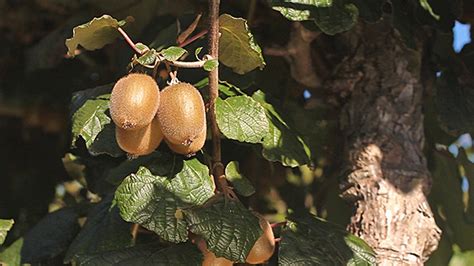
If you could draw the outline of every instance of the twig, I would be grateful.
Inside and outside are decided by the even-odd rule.
[[[180,44],[183,42],[193,33],[197,26],[202,16],[202,15],[200,12],[196,17],[194,21],[189,25],[187,29],[182,32],[177,38],[177,43]]]
[[[213,176],[217,179],[215,183],[219,185],[219,189],[226,194],[228,187],[226,179],[222,178],[224,175],[224,167],[221,161],[221,153],[220,132],[218,127],[216,118],[215,105],[218,94],[218,66],[209,72],[209,117],[211,121],[211,128],[213,148],[212,157],[213,168],[212,166]],[[218,58],[219,36],[219,19],[218,21],[220,0],[209,0],[209,37],[209,53],[211,57],[216,59]]]
[[[142,55],[143,53],[144,52],[137,48],[135,44],[124,30],[120,27],[117,28],[117,29],[121,35],[122,35],[125,40],[129,45],[137,54]]]
[[[208,33],[208,30],[204,30],[200,32],[195,35],[184,41],[177,46],[181,47],[184,47],[189,44],[202,37],[203,36]]]
[[[204,60],[200,61],[195,61],[191,62],[181,61],[167,61],[170,65],[183,68],[202,68],[206,62],[208,60]]]

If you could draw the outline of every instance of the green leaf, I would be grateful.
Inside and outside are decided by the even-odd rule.
[[[458,246],[454,246],[454,253],[450,261],[449,262],[449,266],[469,266],[474,265],[474,250],[461,251],[459,247]]]
[[[247,256],[256,241],[263,232],[260,227],[258,218],[255,216],[238,201],[226,200],[221,198],[210,205],[198,208],[188,209],[184,210],[186,218],[190,225],[190,231],[201,236],[206,240],[207,248],[211,251],[218,257],[224,257],[235,262],[245,262]]]
[[[176,165],[175,158],[171,161],[163,156],[159,165],[154,168],[150,166],[149,169],[145,167],[140,167],[137,173],[126,177],[115,193],[115,202],[119,207],[122,218],[127,221],[137,223],[150,230],[156,233],[165,240],[173,242],[183,242],[187,240],[187,225],[185,220],[180,217],[181,209],[192,206],[201,205],[214,194],[213,182],[209,174],[208,168],[196,159],[184,161],[181,169],[174,175]],[[161,172],[161,174],[153,175],[152,170],[154,173]],[[174,168],[168,171],[170,166]]]
[[[357,22],[359,14],[357,7],[353,4],[342,4],[335,3],[334,5],[328,8],[318,8],[313,11],[312,15],[316,24],[323,32],[327,34],[332,35],[346,31],[351,29]]]
[[[255,189],[249,180],[239,172],[239,163],[235,161],[232,161],[227,164],[225,171],[226,179],[230,181],[237,192],[238,193],[243,196],[248,197],[253,194],[255,193]]]
[[[322,7],[329,8],[333,4],[333,0],[272,0],[271,3],[273,9],[281,13],[283,16],[292,21],[303,21],[311,19],[311,12],[313,8]]]
[[[15,241],[15,242],[5,249],[1,251],[0,252],[0,265],[7,264],[5,265],[12,266],[18,266],[22,265],[22,260],[21,253],[24,241],[24,238],[20,238]]]
[[[143,245],[125,249],[88,256],[81,258],[79,264],[82,266],[100,266],[109,265],[140,266],[144,265],[177,266],[187,265],[192,266],[200,266],[203,259],[203,256],[196,246],[190,243],[183,243],[164,248],[161,247],[155,244]]]
[[[279,249],[279,265],[375,265],[375,252],[361,239],[349,233],[338,226],[327,222],[312,215],[307,214],[300,217],[290,217],[281,235],[281,241]]]
[[[217,59],[212,59],[210,60],[206,60],[206,61],[203,66],[203,69],[209,72],[216,68],[217,66],[218,68],[219,63]]]
[[[196,47],[195,54],[196,59],[200,59],[199,56],[200,52],[202,51],[203,47],[198,47],[197,49]]]
[[[219,60],[225,65],[233,69],[233,71],[239,74],[244,74],[258,67],[261,69],[266,65],[260,48],[254,40],[253,36],[249,30],[245,19],[232,17],[230,14],[222,14],[219,19],[221,37],[219,43]]]
[[[104,129],[105,125],[110,123],[111,119],[104,113],[109,107],[109,101],[102,99],[97,99],[93,100],[87,100],[84,105],[75,112],[72,118],[72,132],[73,136],[72,141],[73,146],[79,136],[84,139],[88,148],[90,147],[99,133]]]
[[[5,240],[6,236],[8,232],[12,227],[14,223],[14,220],[12,219],[7,220],[3,219],[0,219],[0,246]]]
[[[154,49],[150,49],[152,50],[149,50],[144,54],[137,59],[135,61],[144,66],[147,66],[154,65],[155,62],[157,57],[156,55],[156,51]]]
[[[104,127],[96,137],[93,142],[89,149],[89,153],[94,156],[99,156],[97,155],[105,154],[109,155],[113,157],[119,157],[125,155],[125,153],[118,145],[115,135],[115,127],[114,123],[104,124]]]
[[[171,61],[175,61],[182,57],[183,55],[187,53],[188,52],[184,49],[180,47],[177,47],[174,46],[170,47],[159,52],[164,58],[166,60]]]
[[[224,100],[218,98],[216,102],[216,112],[217,122],[220,130],[227,138],[237,140],[241,142],[258,143],[262,142],[262,139],[269,133],[269,123],[264,110],[260,104],[250,97],[242,95],[244,96],[236,96],[230,97]]]
[[[428,12],[429,12],[431,16],[437,20],[441,19],[440,18],[440,16],[434,13],[429,3],[428,4],[428,0],[419,0],[421,6]]]
[[[71,39],[67,39],[65,43],[68,49],[68,56],[75,57],[75,51],[79,45],[88,50],[92,50],[99,49],[103,47],[107,44],[112,43],[119,35],[117,28],[125,24],[125,20],[120,22],[108,15],[104,15],[98,18],[97,17],[86,23],[78,26],[73,29],[73,35]]]
[[[332,35],[349,30],[356,24],[359,15],[358,8],[353,4],[348,4],[341,0],[272,0],[271,2],[273,9],[277,10],[284,16],[290,20],[295,21],[313,20],[320,30],[327,34]]]
[[[293,167],[310,163],[311,153],[307,145],[303,140],[288,124],[282,117],[280,112],[277,111],[269,102],[265,94],[261,91],[258,91],[253,94],[252,98],[261,104],[265,109],[267,117],[269,120],[269,131],[263,140],[263,149],[262,153],[265,158],[270,161],[280,161],[283,165]]]
[[[92,88],[75,92],[73,93],[70,106],[70,111],[71,115],[72,115],[77,112],[77,110],[83,106],[87,100],[90,100],[98,98],[104,98],[101,96],[110,94],[114,85],[115,84],[111,83],[105,85]]]
[[[22,263],[35,263],[55,257],[65,251],[79,231],[80,227],[78,223],[79,214],[72,208],[67,207],[48,214],[35,225],[31,230],[26,233],[21,251],[21,257]]]
[[[241,95],[245,95],[239,88],[225,81],[219,81],[219,83],[218,88],[220,93],[228,97],[233,96]],[[193,85],[195,87],[199,90],[200,90],[208,86],[209,82],[209,81],[208,77],[206,77],[201,80]]]
[[[64,263],[68,263],[72,260],[83,255],[100,253],[112,250],[115,250],[128,247],[132,245],[132,237],[130,231],[130,224],[126,223],[120,216],[117,208],[111,208],[111,201],[112,197],[111,195],[106,198],[93,209],[91,211],[87,217],[87,221],[83,228],[71,244],[68,249],[64,259]]]

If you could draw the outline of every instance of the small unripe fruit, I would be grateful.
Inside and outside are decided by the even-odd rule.
[[[157,113],[163,134],[168,143],[175,144],[183,144],[189,146],[205,131],[206,125],[206,117],[204,103],[202,97],[198,90],[188,83],[179,83],[167,87],[163,89],[160,95],[160,107]]]
[[[166,142],[169,147],[173,152],[187,156],[192,156],[204,146],[206,139],[207,130],[204,127],[204,131],[199,134],[196,138],[190,145],[178,144],[174,144],[167,141]]]
[[[145,74],[133,73],[123,77],[117,81],[113,88],[110,99],[110,113],[113,120],[117,127],[128,130],[134,130],[143,128],[151,123],[158,109],[160,101],[160,94],[158,86],[153,78]]]
[[[159,122],[155,117],[149,125],[139,129],[133,130],[127,130],[117,127],[116,128],[116,139],[118,144],[121,149],[125,151],[129,154],[133,156],[147,155],[154,151],[158,147],[161,142],[163,138],[160,127]]]
[[[264,262],[268,260],[273,255],[275,248],[275,241],[273,232],[270,224],[259,214],[255,214],[259,219],[260,226],[263,231],[263,233],[255,243],[248,255],[245,262],[252,264],[259,264]]]

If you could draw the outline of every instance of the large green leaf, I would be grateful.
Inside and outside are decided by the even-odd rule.
[[[216,110],[217,122],[220,130],[227,138],[237,140],[241,142],[258,143],[262,142],[262,139],[269,133],[269,123],[263,107],[251,97],[242,95],[243,96],[238,96],[230,97],[224,100],[218,98],[216,104]]]
[[[122,183],[117,189],[114,200],[119,207],[122,218],[127,221],[137,223],[150,230],[155,232],[167,241],[176,242],[183,242],[187,240],[187,224],[180,214],[182,209],[191,206],[201,205],[214,194],[213,182],[209,174],[208,168],[196,159],[184,161],[180,170],[175,174],[176,169],[168,170],[177,166],[175,161],[163,157],[161,164],[149,169],[145,167],[140,167],[137,173],[126,177]],[[163,174],[153,174],[152,171],[155,173],[160,172]]]
[[[170,265],[177,266],[187,265],[191,266],[195,265],[196,266],[201,265],[202,259],[202,255],[195,245],[188,243],[183,243],[164,248],[154,244],[144,245],[93,255],[81,258],[80,265],[85,266],[94,266],[117,265],[131,266],[154,265],[166,266]]]
[[[7,234],[9,230],[10,230],[14,223],[14,220],[12,219],[4,220],[6,219],[0,219],[0,245],[4,243]]]
[[[117,208],[111,208],[112,195],[107,197],[92,210],[88,215],[86,223],[81,231],[70,245],[64,259],[65,263],[69,263],[73,259],[84,255],[101,253],[106,251],[115,250],[128,247],[132,245],[132,237],[130,233],[130,224],[126,223],[120,216]]]
[[[79,45],[88,50],[92,50],[99,49],[103,47],[107,44],[112,43],[119,35],[117,28],[123,25],[127,22],[125,21],[118,21],[107,14],[102,16],[97,18],[97,17],[86,23],[78,26],[73,29],[73,36],[69,39],[67,39],[65,43],[68,49],[68,55],[74,58],[75,51]]]
[[[233,71],[239,74],[244,74],[258,67],[263,68],[265,64],[261,49],[255,41],[254,41],[252,33],[249,31],[247,23],[245,19],[232,17],[231,15],[225,14],[222,14],[219,19],[220,32],[221,34],[219,41],[219,60],[225,65],[233,69]]]
[[[21,251],[23,246],[24,239],[23,238],[19,238],[12,244],[5,249],[1,251],[0,252],[0,265],[7,264],[5,265],[12,266],[18,266],[22,265]]]
[[[281,235],[281,241],[279,249],[279,265],[375,265],[375,253],[362,239],[350,234],[338,226],[327,222],[308,214],[300,217],[290,217]]]
[[[104,129],[105,125],[110,123],[111,119],[107,116],[105,112],[109,107],[109,101],[106,99],[99,98],[92,100],[87,100],[82,107],[77,110],[74,114],[72,118],[72,143],[73,145],[79,136],[83,138],[88,148],[92,145],[98,134]]]
[[[187,52],[184,48],[173,46],[172,46],[160,51],[160,53],[164,58],[165,59],[169,61],[175,61],[177,60],[187,53]]]
[[[252,98],[259,102],[264,107],[270,123],[270,129],[268,134],[264,137],[263,144],[263,149],[262,153],[265,158],[270,161],[280,161],[283,165],[293,167],[310,163],[311,154],[307,145],[303,140],[288,124],[282,117],[281,113],[270,104],[265,94],[261,91],[258,91],[253,94]]]
[[[238,193],[246,197],[250,196],[255,193],[255,189],[249,180],[244,176],[240,173],[239,167],[239,163],[236,161],[232,161],[227,164],[227,165],[225,169],[225,173],[226,179],[230,181],[231,182],[233,187],[236,191]]]
[[[201,236],[206,240],[207,248],[211,251],[218,257],[224,257],[232,261],[239,262],[245,262],[247,256],[256,241],[263,232],[259,225],[259,219],[255,216],[238,201],[228,200],[221,198],[206,206],[184,210],[186,218],[190,225],[190,231]]]
[[[359,14],[357,6],[351,3],[347,3],[343,0],[271,0],[272,8],[278,11],[289,20],[296,21],[313,20],[320,30],[327,34],[333,35],[351,29],[356,24]]]

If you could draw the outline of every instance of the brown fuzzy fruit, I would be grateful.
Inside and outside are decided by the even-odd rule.
[[[163,137],[158,119],[155,117],[149,125],[139,129],[133,130],[126,130],[116,126],[116,139],[118,144],[120,148],[130,154],[130,155],[137,156],[149,154],[155,150],[159,145],[162,141]]]
[[[209,251],[206,253],[204,253],[204,258],[202,264],[202,266],[232,266],[233,264],[233,262],[225,258],[221,257],[216,257],[215,254]]]
[[[167,87],[163,89],[160,96],[161,100],[160,107],[157,113],[163,134],[168,143],[190,145],[205,131],[206,125],[206,117],[204,103],[199,91],[191,85],[187,83],[179,83]]]
[[[216,257],[215,254],[208,250],[207,247],[206,242],[201,238],[199,238],[196,242],[197,245],[200,250],[203,254],[204,258],[203,259],[202,266],[232,266],[233,262],[225,258],[221,257]]]
[[[117,126],[123,129],[130,130],[134,130],[142,128],[150,124],[158,109],[160,101],[160,94],[158,86],[153,78],[145,74],[133,73],[123,77],[117,81],[113,88],[110,99],[110,112],[112,119]]]
[[[269,222],[264,219],[260,214],[255,214],[259,219],[260,226],[263,231],[263,233],[258,240],[257,240],[247,256],[246,262],[252,264],[259,264],[264,262],[268,260],[273,255],[275,248],[275,241],[273,232]]]
[[[170,142],[165,140],[170,149],[174,152],[180,154],[187,156],[192,156],[204,146],[206,139],[206,128],[204,128],[204,131],[199,134],[196,138],[190,145],[178,144],[174,144]]]

